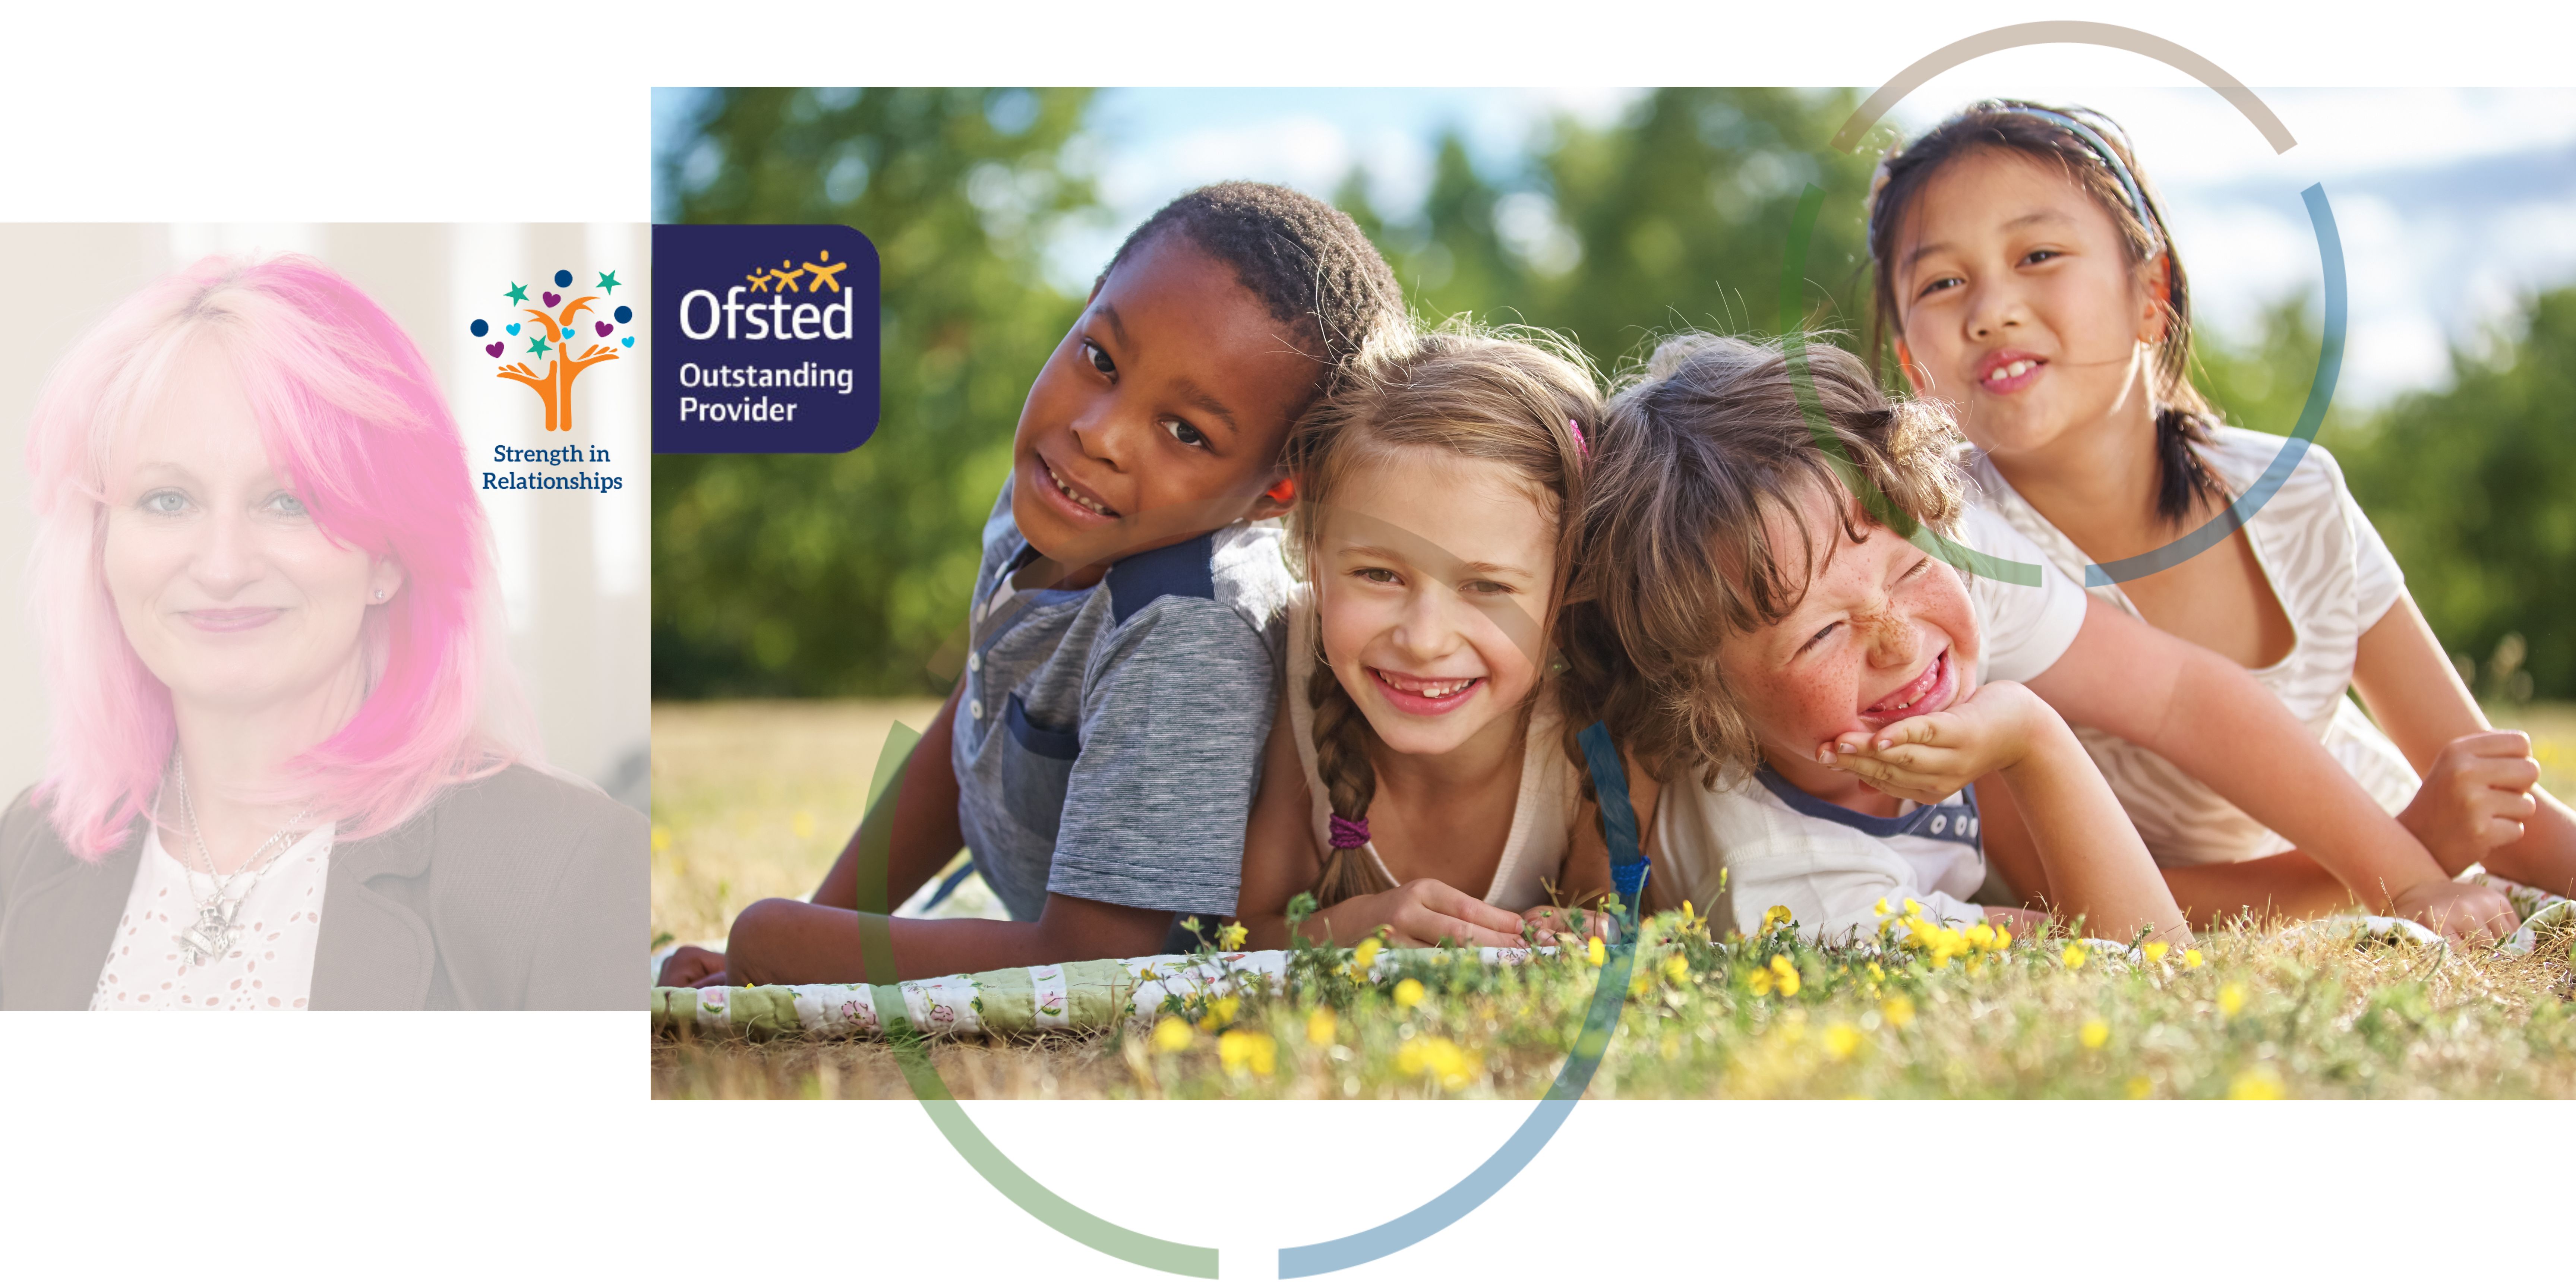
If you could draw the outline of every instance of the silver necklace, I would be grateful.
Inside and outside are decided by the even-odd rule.
[[[193,843],[215,888],[210,895],[198,896],[195,870],[182,863],[191,900],[197,903],[196,921],[173,939],[193,968],[226,957],[237,937],[240,907],[265,874],[293,843],[288,833],[310,813],[309,809],[300,811],[253,852],[249,859],[230,876],[219,874],[205,844],[185,781],[183,763],[174,753],[172,771]],[[232,885],[247,873],[249,878],[237,896],[232,893]],[[261,858],[273,845],[279,849],[262,864]]]

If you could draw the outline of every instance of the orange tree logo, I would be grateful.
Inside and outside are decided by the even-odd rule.
[[[482,345],[485,355],[501,363],[495,373],[498,378],[515,381],[533,389],[544,406],[546,431],[573,429],[573,386],[582,371],[617,359],[636,344],[636,335],[616,333],[633,322],[632,308],[609,302],[620,283],[614,271],[600,273],[592,293],[565,299],[575,279],[570,270],[558,270],[551,278],[556,289],[541,291],[541,307],[528,301],[527,287],[514,281],[503,297],[518,306],[524,320],[505,324],[502,335]],[[477,318],[469,328],[478,341],[493,334],[490,322]]]

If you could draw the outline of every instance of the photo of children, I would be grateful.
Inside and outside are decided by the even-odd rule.
[[[2437,297],[2434,363],[2398,328],[2353,325],[2346,386],[2312,446],[2290,436],[2324,352],[2344,353],[2307,291],[2195,265],[2244,263],[2216,234],[2253,181],[2201,164],[2170,194],[2148,176],[2159,139],[2197,143],[2174,99],[2127,95],[2122,116],[2036,93],[1917,105],[1848,153],[1826,143],[1860,102],[1854,91],[1107,91],[657,90],[655,202],[671,223],[843,223],[869,234],[883,262],[884,404],[876,438],[845,456],[663,456],[653,472],[653,1089],[661,1098],[915,1095],[889,1044],[927,1034],[931,1068],[964,1095],[1528,1098],[1557,1076],[1611,946],[1635,954],[1620,1029],[1588,1087],[1596,1097],[2576,1095],[2576,1032],[2557,1016],[2576,938],[2576,653],[2548,578],[2576,570],[2555,532],[2576,465],[2526,386],[2569,360],[2576,263],[2528,269],[2501,313]],[[2497,205],[2372,206],[2398,176],[2363,166],[2329,181],[2375,217],[2474,229]],[[2398,1006],[2441,1013],[2470,1054],[2414,1062],[2372,1015]],[[2546,207],[2576,187],[2562,149],[2516,197]],[[2218,536],[2136,576],[2100,576],[2230,516]],[[1801,203],[1822,198],[1801,275],[1781,273]],[[2307,99],[2325,129],[2357,99]]]
[[[571,346],[581,303],[518,320],[501,288],[532,259],[615,258],[639,278],[640,229],[139,225],[14,226],[0,235],[0,276],[23,298],[49,298],[47,337],[20,336],[1,387],[33,522],[0,538],[26,566],[25,605],[0,644],[21,659],[0,751],[15,797],[0,825],[0,1008],[93,1010],[620,1009],[634,1005],[621,966],[642,928],[646,891],[640,621],[643,579],[641,399],[596,376],[575,405],[568,364],[515,362],[503,376],[553,382],[545,410],[495,378],[483,333]],[[580,488],[529,488],[516,461],[578,454]],[[553,442],[542,425],[572,404],[599,414]]]

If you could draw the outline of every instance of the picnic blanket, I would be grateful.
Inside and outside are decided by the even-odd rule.
[[[889,985],[833,984],[653,988],[651,1011],[655,1030],[767,1037],[801,1032],[818,1036],[883,1037],[883,1016],[897,1009],[916,1032],[941,1035],[1076,1033],[1098,1031],[1158,1013],[1167,997],[1224,997],[1255,981],[1285,980],[1291,956],[1284,949],[1204,955],[1165,955],[1066,963],[944,976]],[[1366,973],[1374,983],[1414,961],[1446,960],[1469,950],[1395,949],[1378,953]],[[1515,965],[1555,949],[1517,947],[1475,949],[1484,966]]]
[[[1269,950],[1083,961],[911,980],[889,985],[829,984],[652,988],[651,1016],[655,1031],[764,1038],[798,1033],[829,1037],[883,1037],[882,1015],[899,1011],[914,1031],[927,1035],[1094,1033],[1160,1012],[1166,998],[1200,999],[1228,996],[1252,981],[1285,980],[1291,956],[1286,950]],[[2507,954],[2531,953],[2542,940],[2576,932],[2576,902],[2474,872],[2468,877],[2506,892],[2524,925],[2496,949]],[[2351,914],[2313,919],[2274,932],[2286,939],[2363,941],[2405,939],[2448,947],[2442,936],[2415,922],[2392,917]],[[1445,964],[1464,949],[1392,949],[1377,953],[1365,974],[1380,983],[1412,964]],[[1475,949],[1485,967],[1515,966],[1556,949],[1518,947]],[[2106,961],[2142,964],[2145,957],[2127,944],[2088,938],[2080,941]]]

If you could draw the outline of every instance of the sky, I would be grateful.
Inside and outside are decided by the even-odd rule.
[[[2262,307],[2296,293],[2318,298],[2323,268],[2300,190],[2322,184],[2342,240],[2350,294],[2350,336],[2338,399],[2363,407],[2446,379],[2451,345],[2485,346],[2527,292],[2576,281],[2576,90],[2257,89],[2297,141],[2279,155],[2233,106],[2206,88],[2049,85],[2044,61],[1956,69],[1915,90],[1890,116],[1909,135],[1972,99],[1996,93],[2085,105],[2107,113],[2126,129],[2163,199],[2193,281],[2196,322],[2220,336],[2248,336]],[[1051,271],[1068,288],[1084,287],[1122,233],[1175,193],[1218,178],[1262,178],[1328,196],[1356,163],[1370,173],[1372,202],[1397,220],[1419,209],[1440,133],[1456,128],[1490,176],[1558,112],[1599,125],[1617,118],[1643,91],[1619,89],[1158,89],[1105,89],[1094,100],[1081,142],[1110,216],[1095,225],[1064,229],[1050,256]],[[656,151],[676,143],[689,91],[656,91]]]

